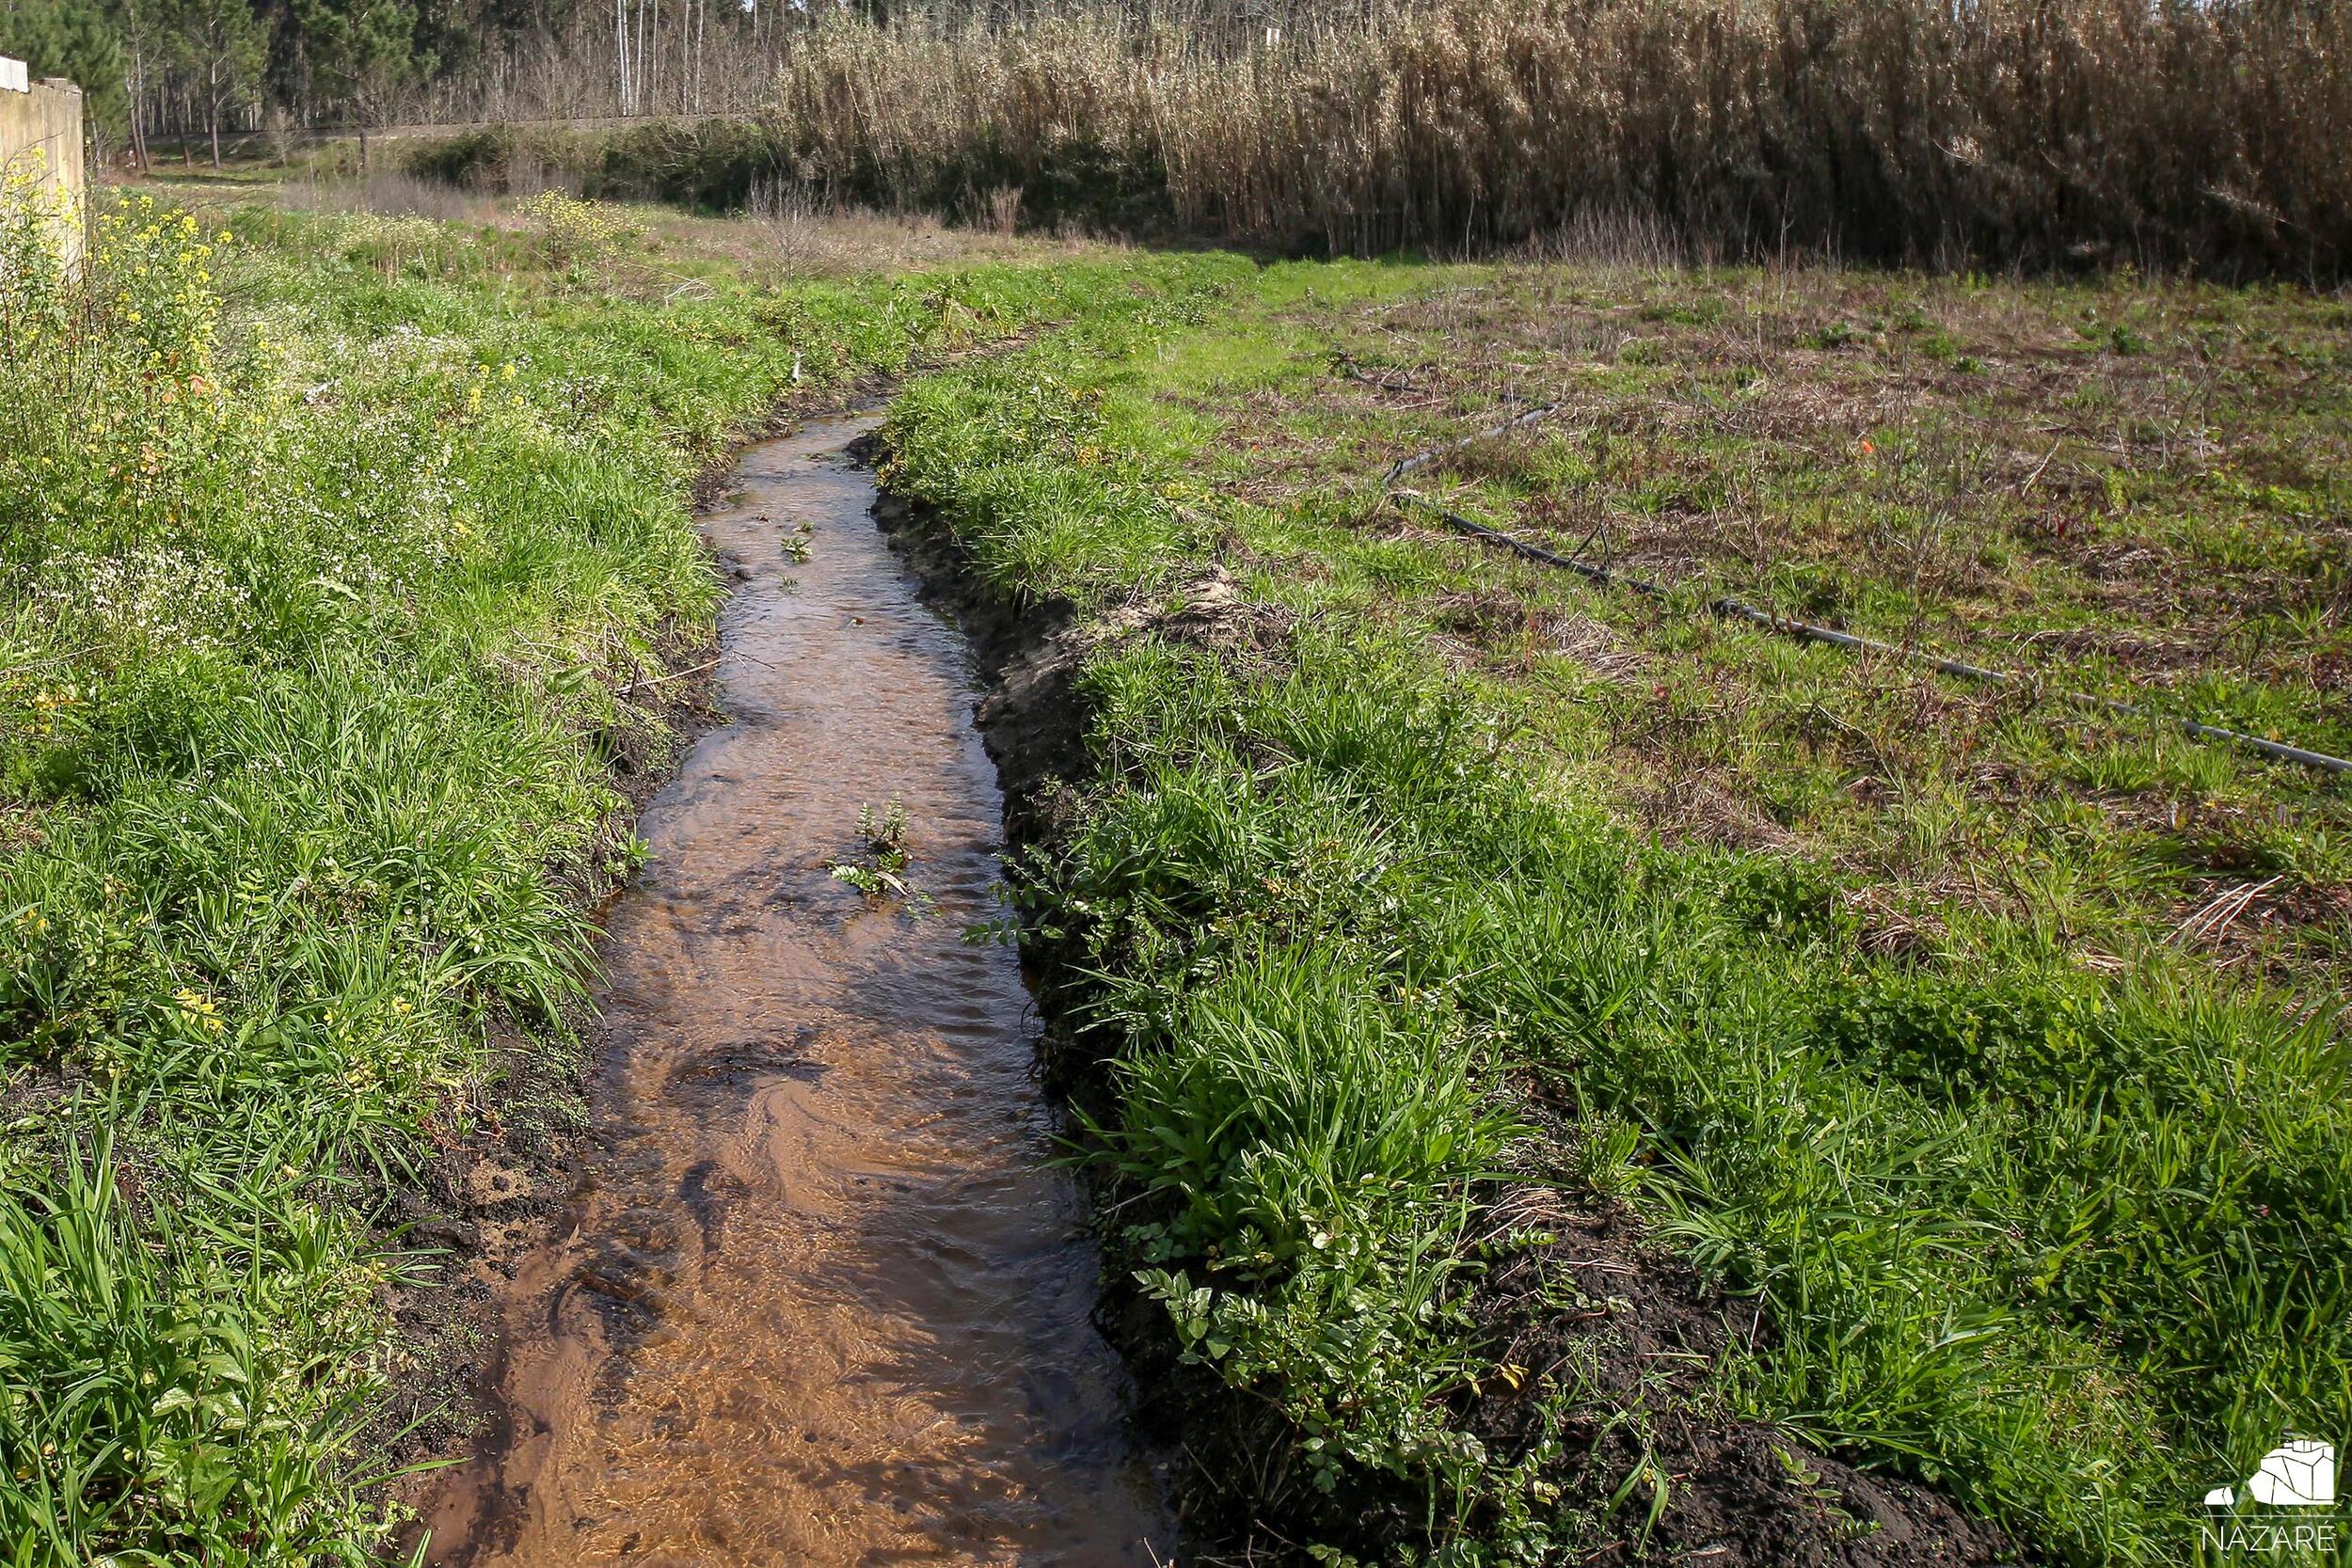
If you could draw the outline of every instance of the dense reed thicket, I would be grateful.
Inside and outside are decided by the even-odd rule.
[[[1164,227],[1278,247],[1370,253],[1397,246],[1510,244],[1634,219],[1705,252],[1755,255],[1791,245],[1878,260],[2192,264],[2221,273],[2337,274],[2352,254],[2352,9],[2303,0],[1427,0],[1271,29],[1099,8],[978,20],[917,9],[880,24],[843,14],[816,25],[787,59],[771,110],[758,126],[661,127],[534,150],[596,182],[727,204],[768,182],[839,199],[1005,217],[1017,210],[1029,221]],[[480,170],[514,150],[491,136],[433,154],[443,170]]]
[[[808,30],[762,123],[657,128],[532,143],[526,154],[598,185],[739,205],[768,188],[975,216],[1192,232],[1291,250],[1504,245],[1635,226],[1711,254],[1767,254],[1787,245],[1890,261],[2195,265],[2227,275],[2339,275],[2352,256],[2352,10],[2296,0],[1427,0],[1288,28],[1239,28],[1093,8],[988,20],[913,10],[882,24],[841,15]],[[493,135],[427,152],[446,174],[479,174],[518,155],[513,138]]]
[[[815,177],[867,196],[929,201],[998,182],[1059,191],[1096,165],[1130,186],[1158,178],[1178,221],[1228,236],[1369,252],[1400,245],[1521,240],[1598,212],[1648,214],[1689,239],[1743,252],[1791,241],[1872,256],[2140,257],[2297,265],[2352,244],[2352,172],[2339,153],[2352,120],[2351,22],[2341,8],[2151,5],[2144,0],[1899,0],[1865,8],[1832,0],[1445,0],[1236,50],[1168,27],[1131,28],[1069,16],[1016,27],[841,26],[821,30],[783,76],[778,111]]]

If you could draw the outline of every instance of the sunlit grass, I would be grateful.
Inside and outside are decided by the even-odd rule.
[[[564,233],[241,205],[195,217],[137,197],[106,207],[88,270],[69,277],[21,202],[0,207],[0,1065],[8,1073],[8,1144],[0,1157],[0,1538],[20,1563],[373,1561],[388,1522],[380,1422],[387,1387],[421,1371],[391,1326],[392,1289],[432,1286],[436,1263],[381,1227],[435,1152],[473,1131],[477,1106],[561,1092],[505,1075],[561,1072],[589,972],[590,910],[636,853],[610,759],[660,753],[660,722],[630,701],[671,655],[707,637],[720,591],[690,524],[694,479],[786,398],[820,399],[1075,310],[1168,309],[1213,284],[1213,266],[1097,261],[776,286],[717,268],[689,290],[639,255],[626,290],[598,287],[630,235],[563,212]]]
[[[1385,1473],[1421,1487],[1426,1523],[1412,1540],[1448,1562],[1544,1560],[1597,1547],[1597,1498],[1545,1489],[1564,1453],[1482,1454],[1438,1414],[1470,1381],[1505,1375],[1470,1329],[1481,1174],[1510,1159],[1562,1172],[1574,1191],[1629,1195],[1656,1235],[1758,1304],[1774,1331],[1716,1367],[1718,1409],[1934,1483],[2068,1561],[2174,1561],[2191,1549],[2183,1476],[2238,1475],[2285,1431],[2337,1432],[2352,1418],[2352,1187],[2344,1160],[2347,1053],[2331,1012],[2166,938],[2164,838],[2117,829],[2102,800],[2174,788],[2215,801],[2296,798],[2314,815],[2265,836],[2323,887],[2340,882],[2327,786],[2148,729],[2019,705],[1984,716],[2000,765],[2080,784],[2036,786],[2022,811],[1982,798],[1979,768],[1901,717],[1936,695],[1924,677],[1708,621],[1694,591],[1658,605],[1549,579],[1408,529],[1376,505],[1375,466],[1492,406],[1452,401],[1383,423],[1338,391],[1325,340],[1241,298],[1204,328],[1068,332],[1017,356],[916,387],[893,406],[894,474],[1006,589],[1104,611],[1169,608],[1214,562],[1244,586],[1209,642],[1118,640],[1089,666],[1086,792],[1025,883],[1043,940],[1084,956],[1063,976],[1117,1097],[1097,1146],[1121,1194],[1118,1238],[1187,1354],[1289,1413],[1302,1467],[1354,1500]],[[1644,832],[1640,791],[1723,775],[1774,803],[1748,840]],[[1492,498],[1567,490],[1605,471],[1558,438],[1506,449]],[[1449,358],[1495,352],[1479,323],[1496,274],[1428,271]],[[1507,1132],[1516,1084],[1578,1118],[1549,1148]],[[1305,1517],[1336,1550],[1369,1550],[1353,1501]],[[1291,310],[1318,267],[1265,275]],[[1384,1086],[1356,1113],[1349,1087],[1367,1072]],[[1335,1260],[1316,1236],[1368,1238]],[[1281,417],[1299,434],[1246,450]],[[1260,1454],[1234,1488],[1282,1466]],[[1582,1399],[1571,1370],[1547,1399]]]

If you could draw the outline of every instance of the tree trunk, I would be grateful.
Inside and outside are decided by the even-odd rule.
[[[616,110],[620,116],[627,117],[628,104],[628,44],[626,8],[626,0],[614,0],[615,35]]]
[[[130,57],[131,62],[126,71],[126,93],[129,101],[128,137],[134,165],[143,173],[151,172],[144,134],[145,97],[139,54],[135,45]]]

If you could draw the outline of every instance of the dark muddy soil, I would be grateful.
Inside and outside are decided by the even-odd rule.
[[[1664,1504],[1651,1522],[1658,1481],[1638,1481],[1584,1562],[1700,1561],[1729,1568],[1845,1563],[1852,1568],[2013,1563],[2020,1558],[2005,1537],[1931,1491],[1864,1472],[1755,1424],[1725,1419],[1712,1412],[1707,1369],[1738,1339],[1756,1340],[1768,1328],[1756,1305],[1726,1299],[1649,1243],[1632,1216],[1606,1202],[1582,1203],[1547,1184],[1501,1194],[1487,1212],[1488,1226],[1537,1232],[1549,1238],[1507,1251],[1482,1280],[1472,1312],[1498,1361],[1529,1369],[1522,1389],[1490,1385],[1464,1416],[1498,1456],[1518,1458],[1553,1420],[1570,1442],[1571,1495],[1608,1498],[1641,1466],[1664,1477]],[[1533,1392],[1546,1377],[1560,1377],[1581,1391],[1564,1419],[1541,1411]]]

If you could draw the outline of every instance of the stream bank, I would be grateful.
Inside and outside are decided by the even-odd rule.
[[[1502,1360],[1581,1369],[1584,1403],[1562,1407],[1534,1381],[1496,1377],[1461,1387],[1449,1407],[1501,1468],[1546,1443],[1559,1447],[1563,1496],[1581,1501],[1598,1524],[1642,1513],[1576,1560],[1597,1563],[1704,1560],[1713,1568],[1777,1568],[1800,1562],[1855,1568],[1986,1568],[2036,1560],[2009,1536],[1931,1488],[1836,1457],[1767,1424],[1732,1416],[1711,1375],[1737,1342],[1772,1334],[1765,1315],[1674,1255],[1623,1200],[1586,1189],[1563,1168],[1577,1133],[1540,1085],[1521,1078],[1510,1086],[1531,1135],[1518,1170],[1482,1180],[1475,1197],[1500,1238],[1464,1297],[1476,1342]],[[921,497],[886,490],[876,515],[933,600],[957,620],[978,657],[987,689],[977,722],[1005,790],[1008,841],[1024,873],[1027,947],[1047,1017],[1042,1063],[1052,1088],[1103,1127],[1120,1120],[1120,1084],[1104,1056],[1120,1049],[1118,1024],[1083,1032],[1105,995],[1101,959],[1077,934],[1055,869],[1087,824],[1090,793],[1114,787],[1104,760],[1115,736],[1088,735],[1104,718],[1084,676],[1089,662],[1148,639],[1262,676],[1292,666],[1308,628],[1290,609],[1250,597],[1221,565],[1089,617],[1055,599],[996,590],[939,510]],[[1300,1543],[1316,1543],[1316,1560],[1375,1561],[1429,1539],[1428,1498],[1408,1478],[1361,1466],[1318,1487],[1305,1460],[1310,1439],[1263,1386],[1235,1387],[1183,1347],[1168,1308],[1125,1274],[1142,1259],[1105,1225],[1108,1269],[1099,1320],[1134,1371],[1140,1422],[1162,1440],[1182,1444],[1189,1462],[1174,1479],[1187,1544],[1224,1562],[1306,1560]],[[1094,1170],[1096,1212],[1150,1221],[1152,1193]],[[1564,1315],[1556,1299],[1565,1284],[1587,1308]]]
[[[644,816],[648,868],[608,913],[590,1149],[552,1237],[491,1285],[498,1338],[491,1430],[472,1458],[437,1485],[424,1509],[437,1563],[863,1563],[885,1560],[1143,1565],[1172,1533],[1126,1433],[1124,1372],[1089,1323],[1100,1288],[1080,1192],[1052,1160],[1055,1125],[1034,1073],[1033,1007],[1012,948],[966,934],[996,918],[1002,797],[973,727],[965,655],[956,633],[924,606],[870,520],[874,485],[842,452],[871,420],[824,420],[747,451],[705,531],[736,586],[722,620],[717,699],[732,722],[703,736]]]

